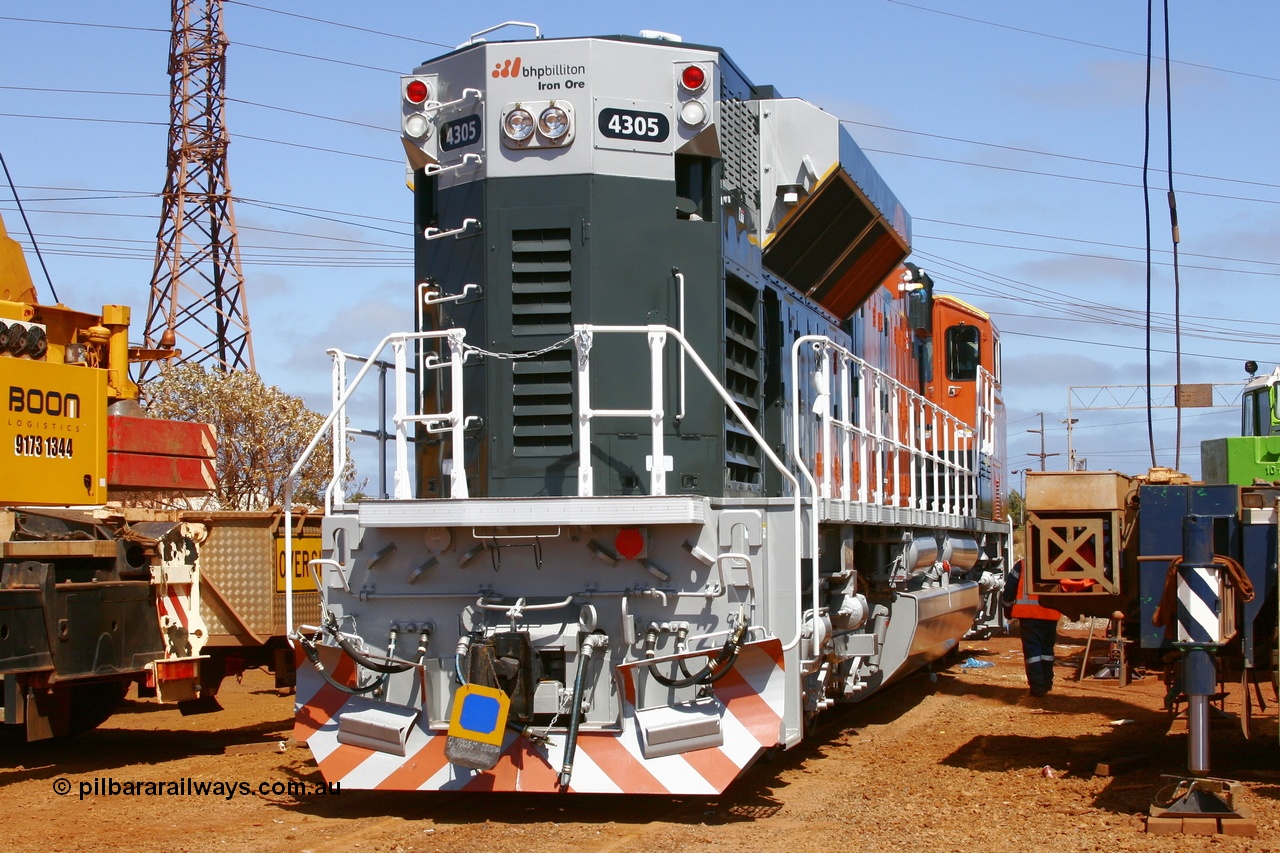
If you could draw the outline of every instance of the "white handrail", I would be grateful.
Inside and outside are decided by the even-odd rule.
[[[448,338],[451,352],[453,407],[447,415],[453,430],[451,497],[467,497],[462,441],[467,420],[462,414],[462,362],[466,359],[463,344],[465,329],[448,329],[439,331],[389,334],[380,341],[353,380],[338,393],[333,409],[315,433],[287,475],[284,485],[283,501],[284,507],[285,555],[292,555],[292,511],[294,483],[323,437],[341,419],[345,419],[346,405],[369,371],[377,365],[379,356],[387,346],[399,347],[395,368],[397,375],[397,395],[407,373],[403,350],[405,343],[411,340]],[[398,497],[401,482],[408,483],[407,449],[401,450],[407,443],[407,435],[401,424],[411,419],[402,417],[397,420],[397,468],[395,476]],[[293,593],[292,572],[285,572],[285,608],[286,636],[293,635]],[[331,482],[325,494],[338,487],[337,482]],[[397,401],[397,413],[402,414],[402,403]],[[340,480],[341,472],[335,468],[335,479]],[[334,431],[345,433],[345,425]]]
[[[976,460],[965,462],[965,453],[982,453],[986,441],[994,442],[994,380],[988,375],[979,377],[979,406],[972,426],[857,357],[823,335],[807,335],[794,341],[792,355],[792,411],[792,442],[799,471],[814,477],[811,489],[815,499],[835,499],[967,517],[976,507]],[[809,410],[817,417],[817,434],[802,434],[802,390],[812,384],[814,391]],[[813,383],[803,381],[799,357],[807,346],[813,349]],[[854,397],[851,387],[855,370],[860,392]],[[821,458],[820,471],[814,476],[809,466]],[[839,386],[832,388],[832,370]]]
[[[679,347],[681,367],[691,362],[789,487],[794,511],[794,584],[803,589],[801,559],[807,548],[811,558],[811,613],[821,614],[818,525],[829,501],[860,502],[959,516],[976,502],[976,460],[966,460],[965,453],[978,454],[994,428],[994,381],[981,382],[979,423],[970,426],[822,335],[802,336],[794,342],[791,355],[792,415],[791,466],[781,459],[679,330],[664,325],[632,326],[575,325],[578,388],[579,496],[592,496],[591,429],[593,419],[604,417],[647,417],[651,423],[650,495],[665,495],[669,464],[665,455],[665,346],[669,339]],[[450,498],[468,498],[463,446],[468,419],[461,412],[466,333],[462,329],[388,335],[349,384],[343,359],[335,367],[335,407],[291,471],[286,486],[286,548],[290,548],[292,484],[323,434],[343,417],[349,400],[384,348],[391,345],[395,353],[396,499],[412,498],[408,462],[409,424],[428,423],[430,430],[451,432]],[[591,352],[596,336],[645,334],[650,350],[649,409],[592,409]],[[405,347],[410,340],[447,338],[451,354],[437,365],[450,368],[451,410],[437,414],[408,415]],[[811,346],[817,378],[810,410],[819,415],[819,436],[806,428],[801,396],[810,383],[802,381],[801,352]],[[798,646],[803,636],[804,606],[796,600],[795,634],[783,644],[787,651]],[[286,577],[286,624],[292,632],[292,581]],[[811,471],[814,447],[820,448],[824,464],[818,477]],[[806,495],[799,478],[805,481],[812,510],[806,525],[803,512]]]
[[[793,504],[794,531],[793,578],[797,590],[801,588],[801,556],[803,552],[804,534],[801,491],[799,481],[772,449],[727,390],[680,332],[668,326],[614,326],[576,325],[575,336],[579,358],[579,396],[589,402],[589,354],[595,334],[627,334],[646,333],[651,342],[661,335],[675,340],[691,363],[697,368],[768,460],[790,485]],[[585,466],[590,477],[590,441],[589,423],[593,413],[585,402],[580,408],[580,445],[579,496],[590,496],[590,479],[584,481],[583,470]],[[783,645],[783,650],[788,651],[797,646],[802,638],[803,611],[799,597],[796,598],[795,635]],[[813,564],[816,573],[818,544],[815,521],[812,540]],[[655,384],[660,382],[660,357],[654,357]],[[818,508],[815,502],[812,513],[816,517]],[[660,399],[655,389],[652,399]],[[655,469],[658,462],[655,451]]]
[[[516,26],[530,28],[534,30],[534,39],[541,39],[540,27],[536,24],[532,23],[517,21],[505,21],[504,23],[489,27],[473,34],[468,41],[458,46],[459,48],[474,44],[478,41],[484,41],[479,37],[508,26]]]
[[[813,507],[809,534],[812,544],[811,612],[815,621],[821,612],[820,584],[817,549],[820,502],[831,499],[834,462],[833,431],[839,430],[841,468],[838,479],[838,496],[845,501],[855,497],[849,467],[853,452],[846,452],[844,442],[858,438],[859,480],[856,496],[879,505],[907,506],[918,511],[927,507],[923,494],[917,494],[917,482],[923,482],[924,459],[933,462],[934,485],[931,509],[960,514],[968,503],[969,486],[977,471],[965,470],[958,461],[959,441],[950,446],[968,427],[961,421],[853,354],[823,335],[807,335],[794,340],[791,353],[792,399],[792,462],[809,487]],[[805,460],[801,438],[800,390],[807,386],[800,372],[800,353],[807,345],[814,349],[814,397],[809,410],[820,418],[817,443],[822,457],[821,485]],[[858,370],[862,418],[854,419],[851,389],[850,365]],[[832,355],[837,356],[836,374],[840,382],[840,412],[833,416],[831,386]],[[931,454],[926,447],[923,426],[926,414],[931,414],[935,449]],[[909,492],[902,496],[902,451],[910,454],[908,462]],[[953,483],[964,491],[964,502],[951,503],[949,492]],[[881,394],[885,395],[892,430],[886,435]],[[886,473],[892,476],[891,489],[883,489]],[[904,406],[908,424],[901,423]],[[893,453],[890,465],[884,454]],[[939,486],[947,492],[940,499]],[[871,420],[871,430],[862,425]],[[869,485],[869,473],[876,478]],[[940,441],[945,449],[937,452]],[[919,409],[919,422],[913,413]]]

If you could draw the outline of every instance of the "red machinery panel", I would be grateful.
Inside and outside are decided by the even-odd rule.
[[[212,425],[169,420],[120,416],[108,416],[108,455],[107,474],[109,490],[145,490],[195,492],[209,492],[216,487],[216,439]]]

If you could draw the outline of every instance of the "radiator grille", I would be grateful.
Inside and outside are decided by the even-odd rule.
[[[571,242],[569,228],[549,228],[512,231],[512,333],[519,335],[549,334],[566,335],[571,332]]]
[[[720,103],[721,127],[721,143],[723,159],[723,186],[727,193],[757,212],[760,208],[759,187],[759,142],[758,118],[749,103],[727,98]]]
[[[760,429],[760,356],[758,326],[758,294],[751,286],[733,278],[726,280],[725,319],[725,387],[756,430]],[[759,447],[734,415],[726,409],[725,450],[727,477],[731,484],[759,489],[761,468]]]
[[[513,413],[513,450],[518,455],[547,455],[558,456],[573,452],[573,412],[572,381],[573,371],[572,350],[557,350],[537,357],[513,361],[512,405]]]
[[[569,228],[520,229],[512,231],[512,330],[514,335],[547,335],[566,336],[572,332],[571,238]],[[564,349],[512,361],[513,454],[521,456],[562,456],[573,451],[573,351]]]

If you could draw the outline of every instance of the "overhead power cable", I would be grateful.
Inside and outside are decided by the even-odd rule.
[[[49,285],[52,296],[55,303],[59,301],[56,291],[27,216],[13,180],[2,154],[0,152],[0,165],[3,169],[5,176],[22,219],[31,239],[32,246]]]
[[[455,45],[416,38],[402,34],[385,32],[350,24],[300,14],[267,7],[239,0],[224,0],[227,4],[240,6],[266,12],[341,28],[424,45],[452,49]]]
[[[1150,391],[1153,383],[1152,374],[1152,332],[1151,325],[1152,303],[1152,261],[1151,218],[1149,190],[1149,169],[1151,126],[1151,92],[1153,19],[1152,0],[1147,0],[1147,27],[1144,100],[1144,141],[1142,179],[1144,218],[1144,236],[1146,248],[1145,302],[1146,310],[1146,337],[1145,380],[1147,391],[1147,425],[1151,467],[1157,466]]]
[[[1144,57],[1142,53],[1127,49],[1014,26],[906,2],[902,0],[887,0],[889,3],[926,12],[955,18],[992,27],[1004,29],[1019,33],[1137,57]],[[1177,64],[1200,69],[1276,82],[1280,82],[1280,77],[1178,60]],[[1152,57],[1149,49],[1145,57]]]
[[[1164,16],[1165,60],[1164,68],[1165,82],[1168,195],[1172,243],[1174,290],[1175,381],[1177,386],[1182,386],[1181,316],[1179,254],[1180,232],[1178,222],[1173,169],[1173,122],[1171,89],[1169,7],[1168,0],[1164,0],[1163,6]],[[1176,411],[1177,417],[1174,468],[1180,471],[1180,457],[1182,430],[1182,411],[1180,406]]]

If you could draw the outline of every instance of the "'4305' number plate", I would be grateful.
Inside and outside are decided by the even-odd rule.
[[[638,141],[661,142],[668,138],[670,131],[669,119],[663,114],[651,112],[607,108],[600,111],[598,122],[599,131],[605,137]]]
[[[461,148],[479,142],[481,138],[481,120],[479,115],[472,115],[449,121],[441,125],[440,132],[440,147],[442,151],[449,151]]]

